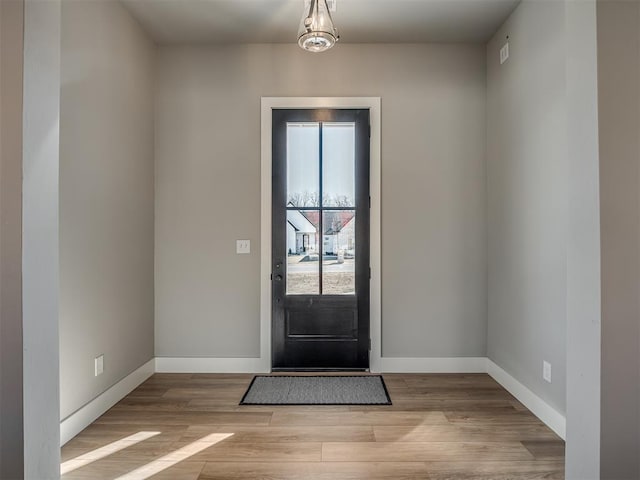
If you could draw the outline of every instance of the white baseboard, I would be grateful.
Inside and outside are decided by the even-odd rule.
[[[270,373],[270,365],[261,358],[240,358],[180,357],[156,357],[156,373]],[[380,359],[379,367],[376,371],[387,373],[486,373],[486,357],[421,358],[404,358],[384,357]]]
[[[486,357],[464,357],[422,358],[410,358],[382,357],[380,360],[380,366],[379,371],[383,373],[486,373]]]
[[[155,362],[155,371],[158,373],[268,373],[270,370],[270,365],[261,358],[219,358],[203,357],[199,358],[193,357],[156,357]]]
[[[155,370],[155,364],[154,359],[152,359],[127,376],[81,408],[60,422],[60,440],[61,446],[65,444],[88,426],[105,412],[151,376]]]
[[[525,386],[488,358],[486,361],[487,368],[486,372],[508,391],[559,436],[565,441],[566,435],[566,418]]]

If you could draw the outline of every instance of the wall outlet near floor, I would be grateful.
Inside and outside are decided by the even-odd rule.
[[[549,383],[551,383],[551,365],[548,361],[543,361],[543,379]]]
[[[250,252],[250,240],[237,240],[236,249],[236,253],[239,254],[249,254]]]
[[[507,60],[509,57],[509,44],[508,42],[504,44],[500,50],[500,64],[504,64]]]
[[[104,370],[104,354],[94,358],[94,374],[96,377],[102,374]]]

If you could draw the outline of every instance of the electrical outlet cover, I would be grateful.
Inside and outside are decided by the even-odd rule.
[[[548,382],[551,383],[551,365],[548,361],[543,361],[543,379]]]
[[[104,355],[101,355],[97,357],[96,356],[94,365],[95,369],[94,372],[95,376],[101,375],[104,371]]]
[[[500,50],[500,64],[504,64],[507,60],[509,57],[509,44],[507,41]]]

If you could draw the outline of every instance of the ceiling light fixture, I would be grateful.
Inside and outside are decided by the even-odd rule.
[[[337,30],[334,25],[326,0],[310,0],[308,11],[305,7],[298,34],[298,45],[305,50],[312,52],[322,52],[331,48],[340,39]]]

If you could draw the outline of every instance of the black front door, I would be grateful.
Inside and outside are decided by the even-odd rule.
[[[334,110],[314,109],[310,110],[272,110],[273,163],[272,230],[272,364],[273,370],[336,369],[369,369],[369,256],[369,150],[369,110],[340,109]]]

